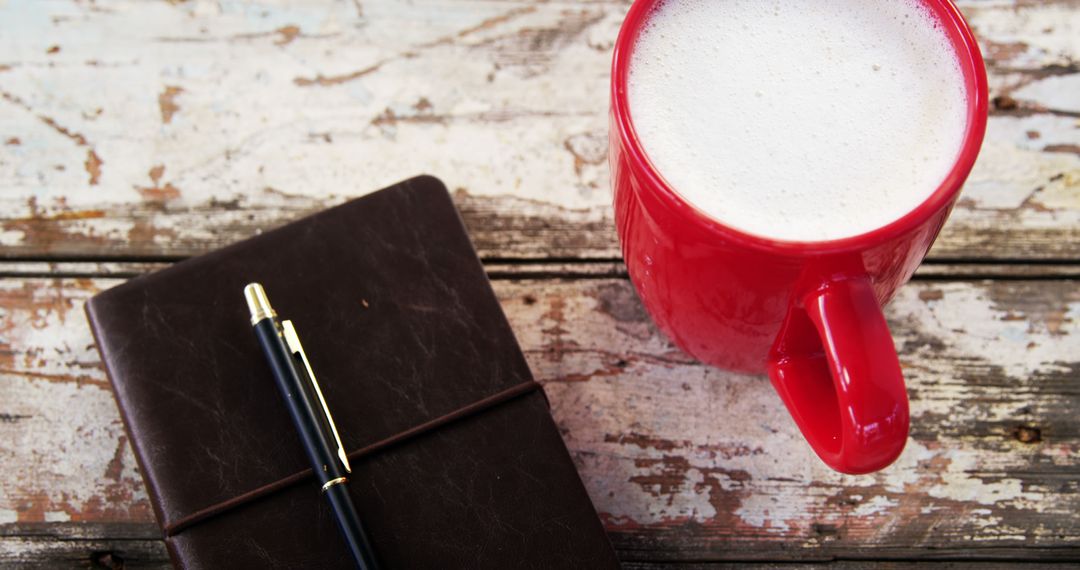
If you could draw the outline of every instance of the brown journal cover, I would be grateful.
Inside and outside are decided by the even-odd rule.
[[[252,330],[242,291],[247,282],[261,281],[278,313],[294,322],[348,451],[358,450],[525,385],[521,393],[352,460],[351,494],[384,569],[453,568],[615,568],[619,565],[539,390],[528,389],[532,376],[444,185],[424,175],[330,209],[259,236],[127,282],[89,300],[87,312],[173,564],[183,568],[351,568],[351,560],[314,478],[295,480],[264,496],[243,500],[245,494],[305,471],[310,466]],[[192,514],[232,501],[233,507],[190,524]]]

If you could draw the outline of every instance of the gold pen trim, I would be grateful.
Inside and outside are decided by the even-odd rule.
[[[290,351],[299,356],[304,366],[316,394],[337,446],[337,454],[346,472],[351,474],[351,469],[337,429],[322,392],[294,327],[290,320],[281,321],[282,333],[285,341]]]
[[[335,478],[328,481],[323,485],[320,492],[324,493],[331,487],[335,485],[342,484],[347,482],[347,478],[343,476],[341,477]]]
[[[277,317],[276,313],[269,303],[268,298],[264,289],[261,284],[253,282],[244,287],[244,293],[251,317],[251,324],[254,326],[263,319]]]

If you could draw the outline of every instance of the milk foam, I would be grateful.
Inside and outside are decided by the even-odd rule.
[[[927,9],[914,0],[667,0],[654,11],[641,31],[632,56],[627,85],[631,120],[648,157],[668,183],[695,207],[723,223],[753,234],[781,240],[818,241],[854,236],[893,222],[923,202],[942,182],[956,159],[965,130],[967,105],[959,63],[949,41]]]

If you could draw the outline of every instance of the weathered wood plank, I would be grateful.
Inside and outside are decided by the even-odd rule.
[[[145,569],[163,570],[172,566],[156,525],[143,523],[31,523],[0,525],[0,567],[27,570],[65,568],[96,568],[120,570]]]
[[[441,176],[451,188],[484,258],[617,258],[605,162],[608,65],[612,43],[628,3],[623,0],[560,2],[429,0],[415,2],[249,3],[115,1],[93,4],[64,0],[53,2],[9,2],[0,7],[0,20],[12,23],[0,40],[0,240],[3,256],[24,258],[177,257],[200,253],[425,170]],[[1074,2],[1024,0],[989,2],[961,2],[986,51],[996,104],[983,154],[933,255],[943,259],[1075,259],[1080,257],[1080,74],[1079,10]]]
[[[565,285],[577,293],[548,293],[539,319],[519,318],[516,329],[549,393],[593,496],[623,551],[637,547],[646,559],[681,558],[696,553],[706,558],[776,556],[779,546],[794,557],[829,556],[834,548],[931,548],[963,542],[968,549],[1071,544],[1080,542],[1076,415],[1080,396],[1075,335],[1080,289],[1074,282],[1010,283],[921,283],[905,288],[888,312],[909,381],[913,418],[912,441],[897,464],[875,477],[845,477],[830,472],[808,453],[766,380],[718,371],[692,364],[650,328],[628,287],[620,281]]]
[[[55,523],[46,524],[0,525],[0,562],[5,568],[34,569],[72,568],[161,569],[171,568],[163,544],[157,538],[157,528],[151,525],[104,523]],[[771,569],[796,568],[800,570],[866,568],[904,569],[925,566],[927,560],[937,561],[934,567],[961,570],[980,570],[1004,568],[1024,568],[1052,570],[1077,567],[1075,563],[1033,561],[1011,558],[1006,561],[945,561],[963,554],[958,550],[951,552],[917,551],[915,559],[883,561],[879,558],[861,558],[854,552],[850,558],[811,562],[763,562],[757,561],[717,562],[630,561],[623,564],[623,568],[639,570],[718,570],[730,568]],[[1030,556],[1038,552],[1024,551],[1019,553]]]
[[[914,278],[918,280],[950,280],[993,279],[1004,280],[1061,279],[1080,278],[1080,263],[950,263],[931,260],[917,268]],[[0,277],[85,278],[129,278],[167,267],[171,262],[163,261],[6,261],[0,260]],[[627,272],[623,262],[602,260],[586,261],[555,261],[537,260],[531,262],[497,260],[484,262],[484,266],[490,279],[586,279],[627,278]]]
[[[671,346],[650,324],[625,279],[499,280],[494,285],[537,378],[545,384],[556,419],[594,501],[624,559],[644,562],[861,558],[949,558],[1022,559],[1037,556],[1073,561],[1080,557],[1080,433],[1075,418],[1080,405],[1080,282],[1064,280],[952,282],[917,282],[905,287],[887,311],[909,382],[913,419],[911,441],[897,464],[873,476],[851,477],[831,472],[812,456],[765,379],[702,367]],[[0,278],[0,464],[0,536],[0,553],[28,548],[46,557],[52,538],[27,538],[26,524],[54,522],[76,536],[80,525],[122,522],[152,530],[152,514],[81,311],[81,303],[97,290],[120,282],[113,279]],[[111,538],[91,535],[87,544],[104,544]]]

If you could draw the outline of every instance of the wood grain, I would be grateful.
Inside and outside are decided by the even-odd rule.
[[[453,191],[480,252],[485,259],[618,258],[611,218],[606,160],[608,66],[612,44],[628,4],[622,0],[528,2],[507,0],[307,3],[118,0],[100,4],[63,0],[44,3],[13,1],[0,6],[0,19],[16,24],[0,40],[0,255],[24,259],[179,257],[200,253],[423,171],[441,176]],[[1020,0],[996,2],[960,2],[986,53],[995,105],[982,155],[933,254],[938,260],[1080,259],[1080,67],[1080,12],[1074,2]]]
[[[0,526],[0,537],[8,537],[6,544],[16,546],[0,551],[0,564],[25,570],[48,569],[63,567],[122,569],[151,569],[164,570],[171,567],[162,542],[156,538],[156,528],[149,525],[117,523],[93,523],[87,524],[56,523],[47,525],[24,524]],[[1077,567],[1075,563],[1065,562],[997,561],[981,560],[977,561],[949,560],[945,557],[931,558],[914,559],[885,561],[860,557],[856,551],[851,557],[811,562],[764,562],[760,561],[712,562],[630,561],[623,564],[626,570],[717,570],[739,568],[762,570],[796,569],[809,570],[828,568],[840,570],[870,568],[884,568],[890,570],[902,570],[925,567],[927,560],[935,560],[935,567],[953,570],[990,570],[1020,568],[1035,570],[1054,570]]]
[[[906,286],[886,311],[908,379],[912,410],[912,437],[898,463],[879,474],[857,477],[834,474],[811,455],[765,378],[731,373],[699,365],[676,349],[652,325],[624,279],[512,279],[495,280],[495,288],[532,368],[550,396],[553,413],[589,491],[622,557],[627,561],[897,559],[974,557],[1003,560],[1033,557],[1080,560],[1080,434],[1074,417],[1080,406],[1080,360],[1075,339],[1080,332],[1080,284],[1072,280],[917,282]],[[152,556],[154,531],[150,507],[80,308],[94,292],[120,282],[116,279],[0,278],[0,464],[0,562],[89,555],[88,550],[129,548],[134,557]],[[56,532],[70,533],[72,539],[49,538]]]
[[[157,525],[145,523],[53,523],[21,523],[0,525],[0,566],[25,570],[68,568],[97,568],[115,570],[163,570],[172,568]]]
[[[154,538],[154,530],[146,525],[112,524],[52,524],[48,525],[9,525],[0,529],[0,533],[17,528],[14,535],[19,537],[16,548],[0,551],[0,561],[7,567],[16,567],[24,570],[53,569],[60,567],[88,567],[121,570],[150,569],[163,570],[171,568],[163,544]],[[855,553],[850,558],[805,562],[767,562],[758,561],[714,562],[628,561],[621,566],[627,570],[725,570],[730,569],[779,570],[852,569],[881,568],[891,570],[904,570],[927,567],[926,560],[935,560],[934,567],[951,570],[994,570],[1003,569],[1058,570],[1077,567],[1075,562],[987,561],[949,560],[945,557],[886,561],[864,558]]]
[[[949,281],[979,279],[1014,280],[1055,279],[1071,279],[1080,277],[1080,263],[1042,263],[1018,262],[992,263],[953,263],[931,260],[918,267],[913,279],[920,280]],[[165,261],[0,261],[0,277],[85,278],[103,277],[130,278],[164,268],[172,263]],[[497,260],[483,263],[489,278],[494,280],[515,279],[586,279],[627,278],[627,269],[621,261],[596,260],[563,261],[536,260],[527,262],[520,260]]]

